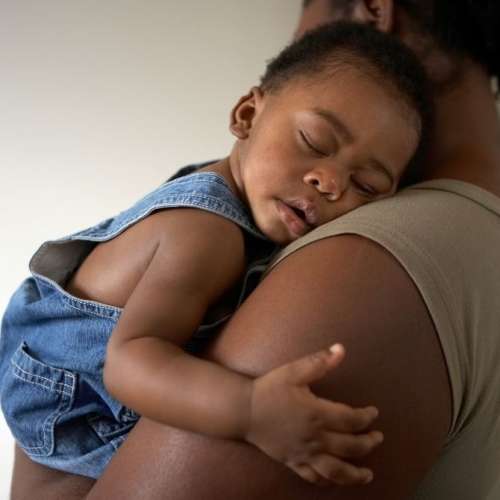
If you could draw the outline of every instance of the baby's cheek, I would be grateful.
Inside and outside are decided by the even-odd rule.
[[[331,221],[356,209],[373,201],[358,195],[352,194],[347,194],[343,200],[342,199],[336,202],[337,206],[335,206],[333,212],[329,217],[328,221]]]

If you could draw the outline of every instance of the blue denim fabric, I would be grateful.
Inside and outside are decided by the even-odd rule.
[[[246,208],[232,193],[222,177],[212,172],[200,172],[177,178],[162,185],[127,210],[92,227],[57,240],[44,243],[30,261],[31,277],[25,280],[11,298],[2,321],[0,341],[0,401],[5,418],[18,444],[33,460],[53,468],[94,478],[99,477],[109,461],[140,416],[116,400],[106,391],[102,378],[106,344],[121,314],[120,308],[72,296],[63,289],[67,281],[96,244],[113,238],[154,211],[174,207],[194,207],[221,215],[239,225],[250,238],[269,245],[251,220]],[[197,343],[211,337],[216,327],[228,318],[227,314],[210,323],[202,325],[185,349],[194,351]],[[245,296],[250,278],[244,280],[237,305]]]

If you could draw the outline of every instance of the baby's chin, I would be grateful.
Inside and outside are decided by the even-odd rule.
[[[266,232],[261,230],[266,237],[274,243],[279,246],[283,247],[288,245],[296,241],[310,232],[314,228],[311,228],[300,234],[291,234],[287,231],[283,231],[281,234],[277,235],[276,233],[272,234],[266,234]]]

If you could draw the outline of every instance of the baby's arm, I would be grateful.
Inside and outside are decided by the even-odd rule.
[[[159,242],[149,264],[125,305],[120,319],[108,343],[104,372],[104,382],[112,395],[142,415],[163,423],[220,437],[242,436],[251,386],[250,380],[224,369],[216,364],[189,355],[181,348],[198,328],[208,308],[235,284],[244,271],[245,264],[243,235],[236,225],[224,218],[201,210],[183,208],[164,211],[155,215],[161,218]]]
[[[323,376],[341,360],[342,353],[334,354],[327,351],[286,365],[254,380],[213,363],[189,355],[181,347],[199,326],[208,308],[233,286],[244,271],[245,264],[243,235],[238,227],[222,217],[194,209],[178,209],[160,213],[162,230],[157,247],[141,279],[129,298],[109,342],[104,370],[104,382],[112,395],[142,415],[157,421],[188,430],[223,438],[246,439],[275,459],[285,463],[306,479],[310,476],[306,467],[313,455],[336,455],[348,458],[365,455],[381,441],[376,433],[355,436],[347,433],[363,431],[374,419],[373,409],[355,409],[318,398],[309,389],[308,384]],[[330,468],[345,467],[346,482],[364,482],[370,473],[331,456]]]

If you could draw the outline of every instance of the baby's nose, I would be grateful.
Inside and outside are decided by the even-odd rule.
[[[335,175],[335,173],[326,169],[316,169],[307,173],[304,177],[304,182],[315,187],[321,194],[326,196],[329,200],[334,201],[339,199],[344,189],[342,180],[340,175]]]

